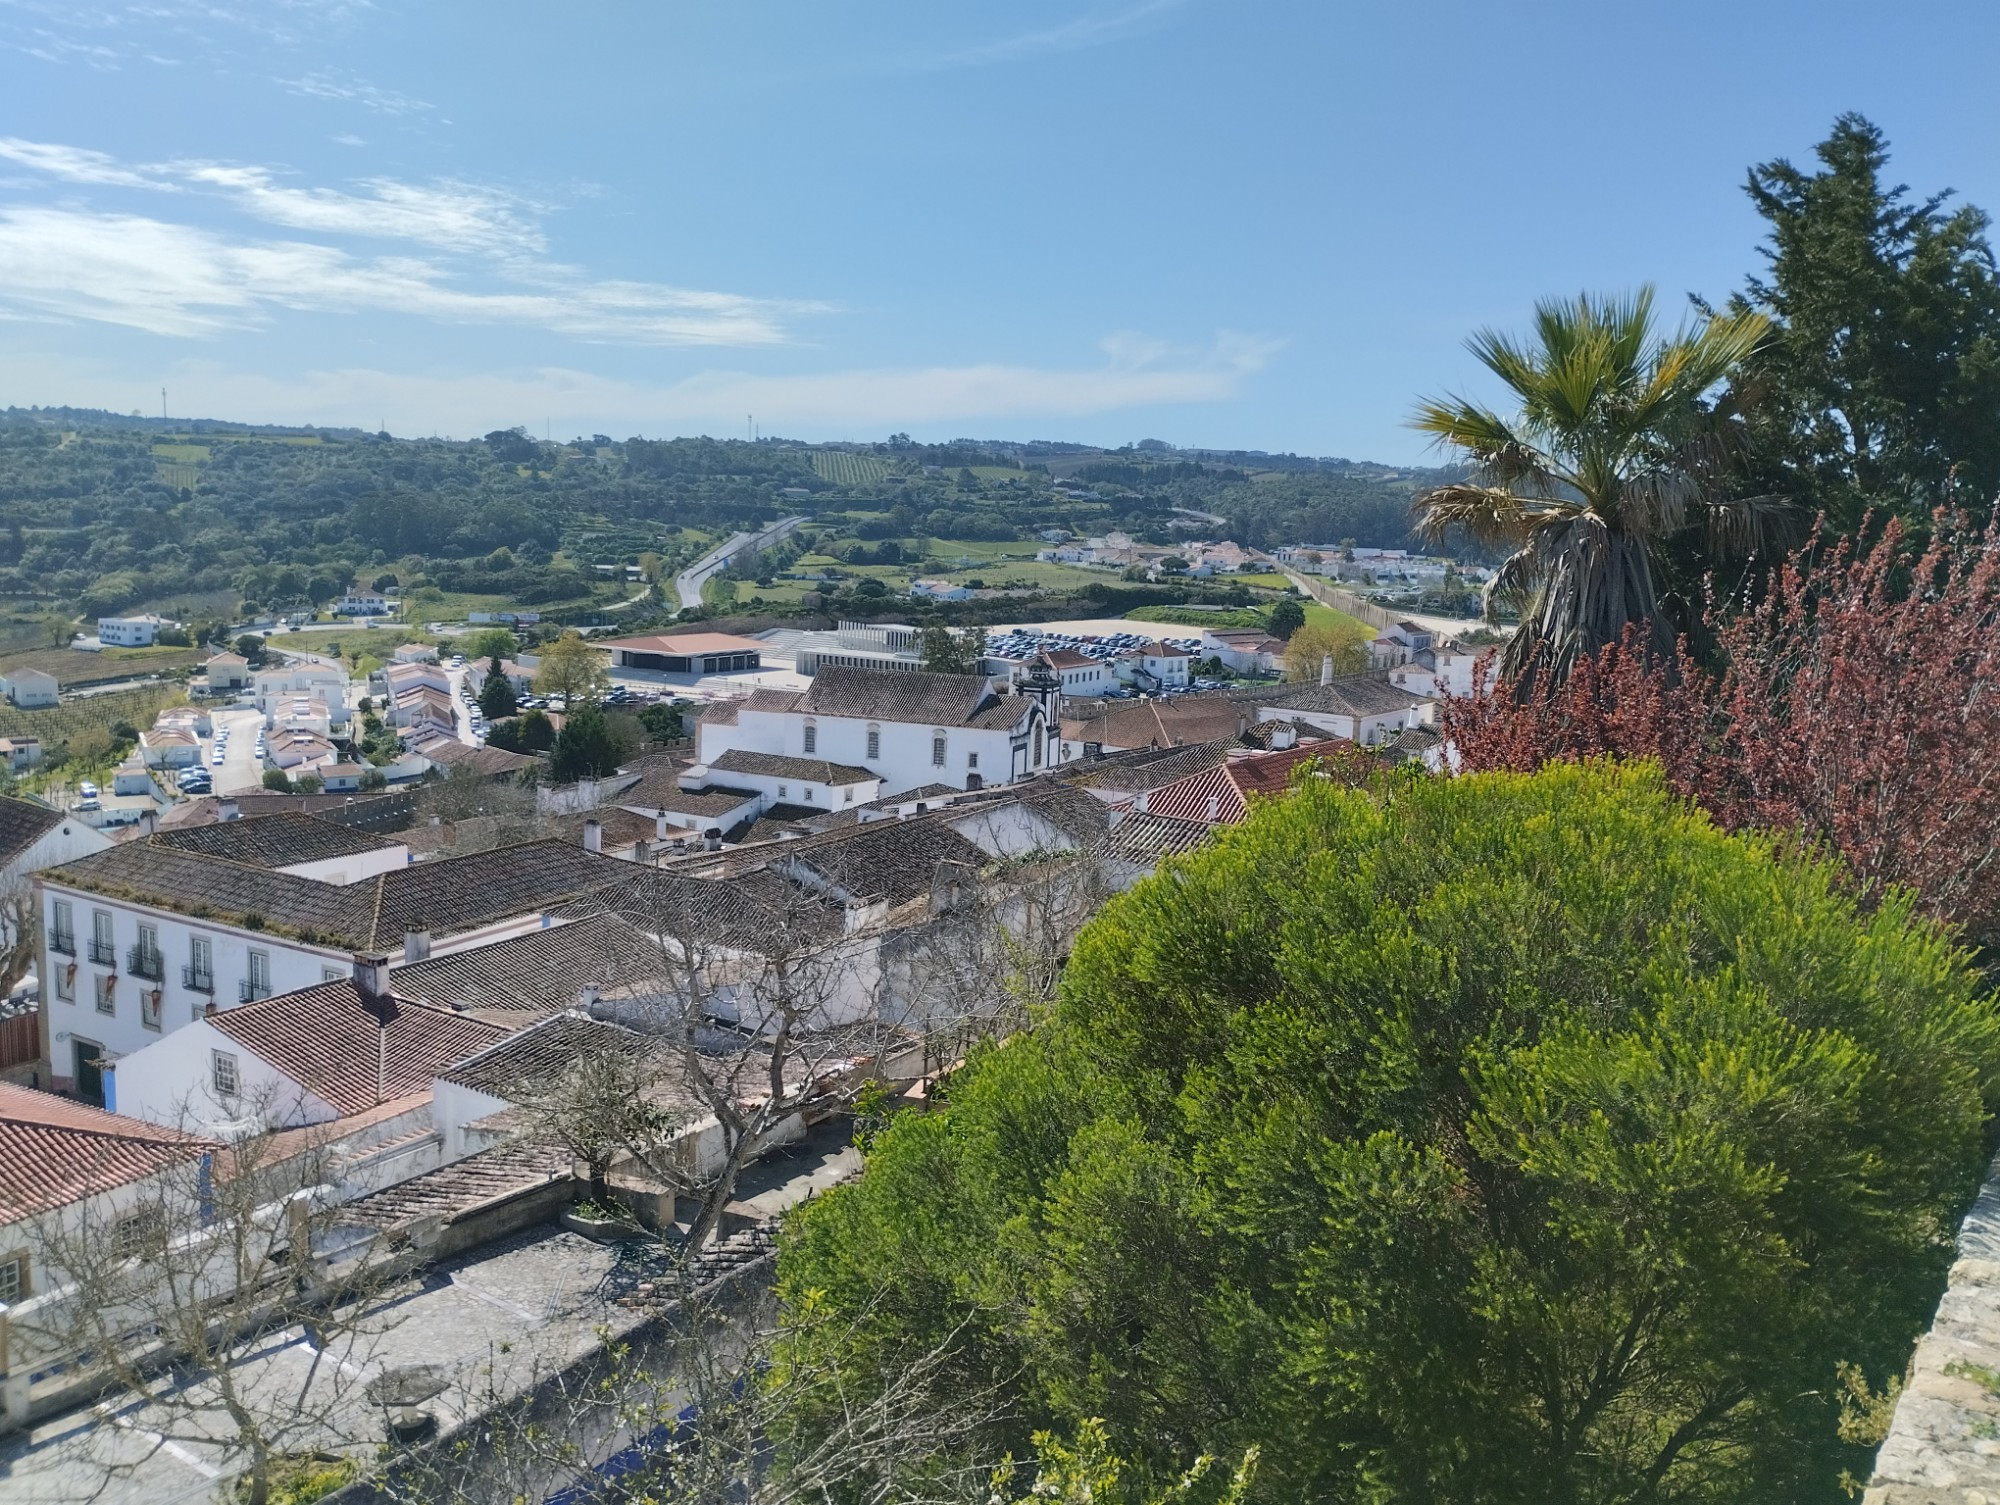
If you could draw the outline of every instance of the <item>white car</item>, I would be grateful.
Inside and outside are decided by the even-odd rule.
[[[211,760],[212,765],[218,767],[223,766],[226,761],[226,756],[224,752],[218,749],[212,753]]]

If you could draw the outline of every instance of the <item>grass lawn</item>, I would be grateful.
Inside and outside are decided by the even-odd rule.
[[[1248,586],[1285,591],[1293,590],[1292,582],[1281,574],[1273,572],[1261,572],[1259,573],[1242,573],[1226,576],[1217,576],[1216,580],[1243,584]]]
[[[1377,634],[1377,630],[1354,616],[1317,602],[1302,602],[1307,625],[1333,628],[1361,642],[1372,641]]]

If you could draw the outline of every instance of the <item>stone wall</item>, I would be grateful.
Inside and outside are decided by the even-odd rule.
[[[1931,1328],[1918,1345],[1908,1379],[1863,1498],[1863,1505],[2000,1505],[2000,1160],[1996,1160],[1957,1237],[1957,1256]]]

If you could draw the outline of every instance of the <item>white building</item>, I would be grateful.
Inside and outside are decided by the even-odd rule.
[[[1041,672],[1053,677],[1060,685],[1064,696],[1096,697],[1115,685],[1117,677],[1111,664],[1068,648],[1043,649],[1017,671],[1017,683],[1027,675]]]
[[[804,635],[794,647],[796,672],[809,677],[816,675],[823,666],[911,672],[922,670],[921,631],[912,625],[893,623],[860,623],[840,621],[833,633],[819,632]]]
[[[253,675],[253,690],[258,709],[264,713],[267,724],[274,724],[274,718],[300,697],[324,701],[332,725],[344,725],[349,715],[347,700],[350,680],[344,668],[332,664],[295,662],[259,670]]]
[[[1194,655],[1187,650],[1176,648],[1158,640],[1153,640],[1125,652],[1112,662],[1112,668],[1119,681],[1149,692],[1172,688],[1184,688],[1190,684]]]
[[[350,974],[354,952],[401,945],[409,956],[454,949],[538,927],[548,909],[629,873],[631,867],[552,841],[412,865],[405,844],[295,813],[160,831],[37,876],[42,920],[45,1046],[58,1090],[89,1079],[86,1062],[115,1060],[209,1013]]]
[[[730,748],[708,764],[697,764],[679,775],[683,791],[742,790],[760,795],[764,802],[761,811],[775,805],[801,805],[829,811],[868,803],[879,795],[883,777],[873,770],[830,762],[822,758],[797,757]]]
[[[986,677],[821,666],[810,687],[800,692],[759,689],[744,699],[705,711],[695,730],[697,762],[711,766],[731,749],[827,761],[876,775],[882,795],[936,783],[964,789],[1004,783],[1041,772],[1055,761],[1049,710],[1034,696],[995,693]]]
[[[44,708],[59,704],[59,684],[55,677],[43,671],[30,668],[21,668],[0,679],[0,687],[13,704],[21,708]]]
[[[373,616],[386,615],[394,609],[394,603],[374,591],[351,589],[336,601],[333,608],[336,614],[348,616]]]
[[[98,639],[103,646],[136,647],[153,645],[162,627],[174,627],[180,624],[164,620],[155,614],[132,617],[103,617],[98,620]]]

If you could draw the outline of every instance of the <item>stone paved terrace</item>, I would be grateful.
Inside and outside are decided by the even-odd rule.
[[[1918,1345],[1907,1386],[1898,1403],[1889,1434],[1880,1449],[1862,1505],[2000,1505],[2000,1160],[1996,1160],[1957,1237],[1958,1255],[1931,1328]]]

